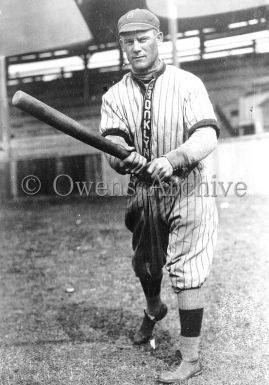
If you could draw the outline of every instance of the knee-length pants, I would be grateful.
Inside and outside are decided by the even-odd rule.
[[[200,169],[194,168],[186,178],[170,185],[154,186],[146,184],[137,180],[130,182],[125,222],[127,227],[133,234],[132,244],[134,252],[132,263],[136,275],[143,280],[148,274],[154,279],[159,279],[162,275],[162,269],[165,264],[169,274],[174,292],[186,289],[201,287],[209,275],[217,237],[217,228],[218,216],[214,198],[209,195],[206,178]]]

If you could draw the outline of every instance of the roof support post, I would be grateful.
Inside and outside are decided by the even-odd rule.
[[[200,59],[202,60],[204,56],[205,50],[205,41],[204,34],[203,30],[201,30],[199,31],[200,47]]]
[[[90,54],[86,52],[84,52],[83,57],[84,68],[83,75],[83,94],[84,104],[85,106],[88,105],[90,97],[89,82],[89,76],[88,65],[90,57]]]
[[[10,129],[9,112],[9,108],[7,90],[7,77],[6,62],[6,58],[2,56],[0,56],[0,141],[2,145],[5,150],[9,151],[10,145]]]
[[[6,58],[4,56],[0,56],[0,146],[3,151],[5,155],[4,174],[4,182],[1,191],[0,196],[3,192],[3,197],[6,198],[16,195],[17,182],[16,175],[14,172],[13,165],[11,157],[10,136],[10,126],[9,107],[7,87],[7,76],[8,70]]]
[[[167,3],[169,19],[168,18],[169,28],[169,33],[171,37],[172,47],[172,64],[178,67],[179,67],[179,62],[177,56],[177,35],[178,31],[177,14],[177,7],[175,2],[170,0]]]

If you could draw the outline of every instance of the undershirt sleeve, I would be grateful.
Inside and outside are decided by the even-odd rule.
[[[174,171],[179,170],[184,167],[190,166],[202,160],[206,157],[216,148],[217,144],[217,139],[216,130],[212,127],[202,127],[196,129],[189,139],[179,147],[175,149],[164,155],[169,161],[173,167]]]

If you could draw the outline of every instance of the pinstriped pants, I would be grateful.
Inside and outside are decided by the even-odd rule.
[[[161,278],[164,264],[169,273],[173,289],[176,293],[181,290],[200,287],[207,279],[211,266],[216,242],[218,217],[214,197],[210,197],[206,189],[206,178],[201,169],[195,168],[187,177],[181,180],[178,177],[178,183],[171,185],[164,184],[157,186],[148,185],[135,179],[130,182],[125,222],[127,227],[133,234],[132,244],[134,252],[132,263],[136,275],[143,280],[148,274],[154,279]]]

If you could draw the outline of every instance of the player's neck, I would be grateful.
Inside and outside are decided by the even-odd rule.
[[[158,59],[154,65],[149,69],[144,72],[137,72],[133,70],[132,69],[133,76],[142,81],[149,81],[157,75],[162,68],[164,63],[159,59]]]

